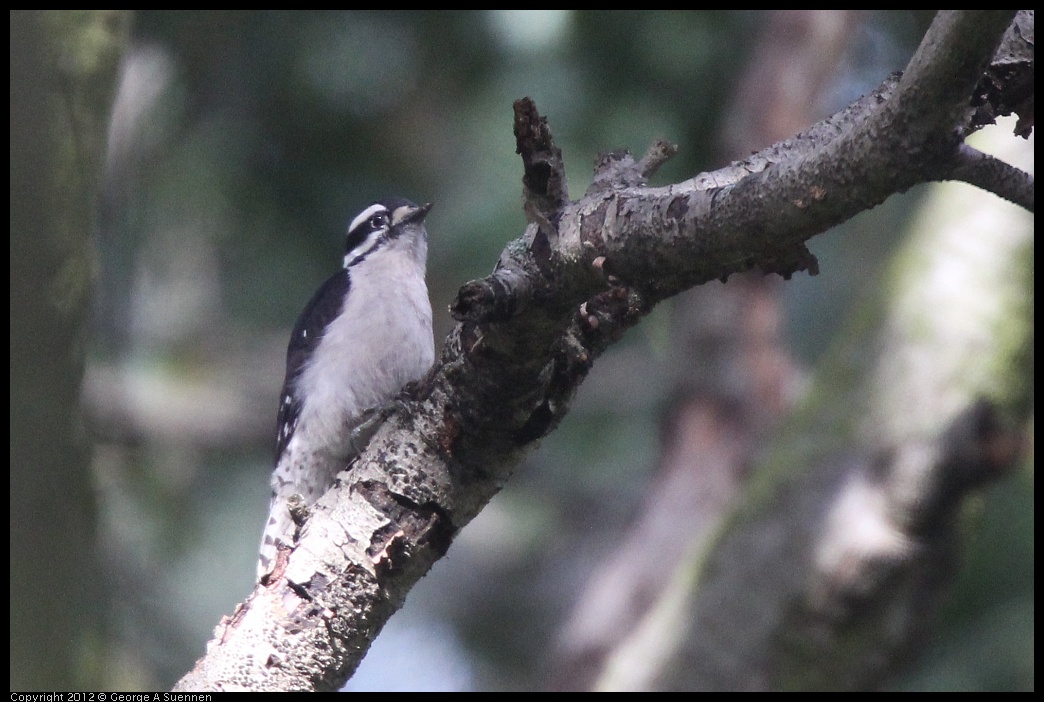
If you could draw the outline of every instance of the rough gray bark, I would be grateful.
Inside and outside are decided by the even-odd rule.
[[[817,266],[803,241],[917,183],[959,176],[961,136],[972,124],[979,86],[1014,12],[940,12],[905,74],[807,132],[723,169],[663,188],[646,188],[645,179],[671,150],[661,143],[637,163],[622,154],[603,159],[592,188],[576,201],[566,199],[564,169],[545,122],[528,99],[515,103],[516,136],[525,167],[526,212],[530,222],[523,237],[507,246],[493,275],[463,286],[452,309],[459,322],[446,341],[435,370],[388,417],[359,461],[316,506],[295,549],[284,557],[267,587],[259,587],[217,629],[206,654],[178,684],[176,690],[333,690],[349,677],[372,640],[411,587],[445,551],[453,537],[504,484],[527,449],[556,426],[595,358],[659,301],[697,284],[753,269],[788,276]]]

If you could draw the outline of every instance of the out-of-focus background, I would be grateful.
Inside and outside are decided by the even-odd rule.
[[[252,588],[259,535],[267,509],[276,406],[289,330],[313,290],[341,264],[343,228],[360,208],[388,194],[436,204],[430,216],[429,280],[437,347],[452,324],[446,308],[461,283],[490,273],[502,248],[524,230],[519,164],[512,132],[512,101],[532,96],[562,147],[572,195],[584,193],[597,154],[625,147],[638,155],[659,136],[678,144],[680,153],[653,180],[662,185],[714,169],[831,114],[905,66],[932,17],[918,12],[773,13],[632,11],[298,12],[143,11],[136,13],[115,100],[96,240],[100,272],[93,303],[83,395],[91,445],[97,539],[103,585],[84,602],[100,625],[82,649],[88,667],[107,690],[168,689],[201,655],[213,628]],[[505,489],[461,535],[382,633],[348,688],[354,690],[514,690],[546,687],[551,647],[595,567],[612,552],[637,512],[659,454],[660,427],[684,365],[670,347],[678,301],[662,305],[596,364],[563,425],[529,456]],[[926,689],[1031,689],[1033,685],[1033,474],[1027,470],[989,489],[978,503],[976,535],[939,628],[894,687]],[[872,284],[928,189],[902,195],[809,242],[822,271],[777,286],[792,363],[810,374],[855,300]],[[757,76],[782,62],[792,70],[792,83]]]

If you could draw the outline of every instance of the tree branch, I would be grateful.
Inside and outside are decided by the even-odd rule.
[[[444,554],[456,532],[470,521],[507,480],[526,451],[558,424],[595,358],[659,301],[700,283],[754,268],[787,276],[817,266],[804,241],[915,184],[930,180],[939,163],[952,161],[957,142],[954,136],[977,84],[1012,15],[999,11],[983,13],[940,13],[905,76],[797,138],[715,172],[666,187],[648,188],[642,178],[664,159],[655,153],[636,164],[614,157],[602,162],[603,182],[576,201],[568,202],[560,153],[531,101],[516,102],[515,131],[526,172],[523,181],[530,223],[523,237],[507,246],[492,276],[463,287],[451,309],[458,321],[445,343],[437,367],[379,430],[360,459],[318,503],[284,569],[220,624],[204,658],[176,685],[178,690],[262,689],[335,689],[350,675],[375,636],[415,582]]]
[[[993,193],[1034,213],[1034,177],[1018,168],[987,154],[981,152],[963,143],[958,149],[953,167],[949,175],[952,179],[963,181]]]
[[[561,208],[568,200],[565,171],[561,151],[554,143],[546,118],[539,115],[534,102],[528,97],[514,102],[514,131],[517,147],[516,152],[522,156],[524,170],[523,179],[524,210],[529,220],[539,225],[545,236],[553,236],[555,228],[549,219],[558,214]]]

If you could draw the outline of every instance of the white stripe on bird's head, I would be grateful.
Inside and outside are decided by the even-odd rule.
[[[346,237],[346,252],[343,266],[347,268],[361,261],[372,251],[383,244],[388,238],[409,225],[420,225],[433,205],[429,203],[422,206],[401,198],[389,198],[370,205],[355,217],[352,221]]]

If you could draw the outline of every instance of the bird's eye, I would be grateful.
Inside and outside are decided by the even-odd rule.
[[[370,224],[375,229],[385,228],[389,223],[389,219],[387,213],[381,212],[373,215],[370,220]]]

